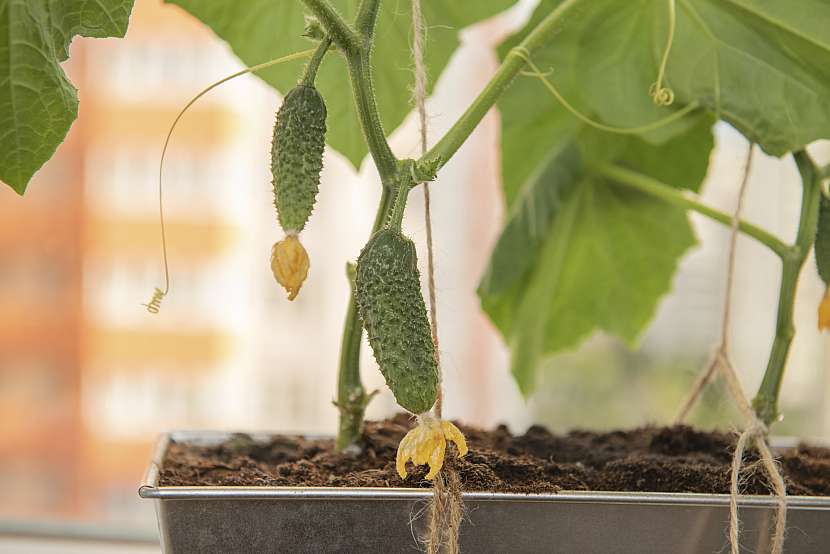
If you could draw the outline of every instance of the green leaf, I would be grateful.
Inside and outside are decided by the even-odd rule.
[[[300,0],[166,0],[184,8],[212,28],[219,37],[227,41],[233,50],[245,64],[252,65],[294,52],[313,47],[313,43],[301,36],[304,29],[304,10]],[[409,2],[386,1],[381,3],[374,50],[374,82],[380,115],[387,132],[394,130],[411,110],[410,95],[412,76],[412,64],[410,42],[412,34]],[[426,50],[426,62],[430,85],[437,80],[459,43],[458,33],[461,29],[502,11],[513,4],[514,0],[489,0],[485,2],[448,2],[444,0],[422,0],[422,9],[428,32]],[[330,54],[324,62],[317,79],[317,87],[324,96],[328,110],[328,144],[345,155],[357,168],[368,151],[355,113],[349,78],[341,56]],[[283,94],[296,84],[303,66],[301,62],[276,66],[258,75]],[[357,12],[358,0],[334,0],[333,4],[349,22]]]
[[[696,101],[741,131],[750,140],[761,145],[766,152],[777,156],[799,149],[817,139],[830,138],[830,18],[830,3],[825,0],[800,0],[794,3],[777,0],[677,0],[676,32],[667,67],[667,84],[676,92],[675,108]],[[613,126],[637,126],[665,117],[669,109],[655,107],[647,93],[656,76],[669,31],[668,2],[655,0],[594,0],[583,2],[568,12],[561,29],[546,47],[532,56],[542,71],[553,69],[550,79],[576,107]],[[562,0],[542,0],[529,25],[504,45],[502,53],[516,44],[533,26],[556,7]],[[671,136],[657,134],[646,137],[657,142]],[[536,82],[540,95],[548,93]]]
[[[93,2],[81,0],[0,0],[0,179],[22,195],[32,176],[54,153],[77,116],[78,101],[76,91],[59,64],[68,58],[68,46],[75,35],[100,38],[113,36],[122,37],[126,31],[133,0],[100,0]]]
[[[668,288],[677,260],[694,241],[683,211],[611,184],[590,169],[609,159],[677,187],[696,188],[703,177],[712,143],[708,127],[712,121],[700,111],[670,125],[637,138],[584,130],[584,124],[565,110],[533,75],[519,77],[499,103],[502,119],[504,189],[510,215],[479,291],[484,307],[504,335],[513,353],[513,370],[524,393],[532,390],[535,370],[544,356],[575,346],[597,328],[634,342],[654,311],[658,299]],[[668,63],[666,84],[674,90],[677,101],[669,108],[654,106],[648,92],[657,75],[669,31],[668,2],[655,0],[586,0],[571,7],[549,44],[533,54],[533,61],[578,111],[611,127],[638,127],[658,120],[694,102],[731,124],[771,154],[782,155],[830,134],[830,4],[825,0],[782,2],[775,0],[677,0],[676,33]],[[542,0],[527,26],[501,46],[503,57],[562,1]]]
[[[669,79],[682,101],[700,100],[770,154],[780,156],[803,147],[815,140],[830,137],[830,34],[830,4],[825,0],[800,0],[794,3],[769,0],[681,0],[677,27],[676,60],[669,63]]]
[[[695,127],[657,147],[637,137],[618,137],[592,131],[573,133],[551,155],[540,170],[530,176],[515,194],[506,224],[479,289],[483,307],[500,330],[512,352],[512,369],[523,394],[532,392],[537,368],[544,357],[577,345],[599,328],[633,344],[654,314],[659,298],[668,291],[679,258],[696,242],[684,211],[605,179],[594,170],[595,164],[610,161],[691,189],[697,189],[705,175],[712,146],[711,119],[699,119]]]
[[[636,127],[656,121],[671,114],[673,109],[655,107],[647,91],[657,72],[657,63],[643,38],[651,21],[637,17],[641,2],[637,0],[615,3],[613,13],[602,12],[607,0],[592,0],[574,8],[565,19],[561,28],[549,45],[533,55],[534,63],[543,71],[551,71],[547,77],[576,108],[592,118],[612,126]],[[502,114],[503,184],[509,206],[517,190],[539,166],[584,124],[567,112],[536,77],[523,76],[518,78],[498,103]],[[563,0],[543,0],[525,27],[502,44],[499,50],[502,59]],[[699,112],[648,134],[643,138],[658,143],[687,130],[699,120]],[[596,12],[606,18],[590,16]]]

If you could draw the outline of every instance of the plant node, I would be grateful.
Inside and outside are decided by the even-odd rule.
[[[434,181],[437,177],[438,171],[443,164],[443,161],[440,156],[437,157],[418,161],[406,160],[412,162],[410,166],[410,173],[412,180],[414,186],[421,183]]]
[[[306,15],[303,36],[312,40],[321,41],[327,36],[325,30],[320,22],[316,17]]]

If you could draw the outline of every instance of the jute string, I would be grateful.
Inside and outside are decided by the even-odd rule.
[[[732,220],[726,279],[725,296],[720,341],[710,360],[695,380],[690,394],[684,403],[676,419],[677,424],[685,420],[706,386],[718,372],[722,375],[728,390],[744,421],[745,426],[736,443],[731,466],[730,489],[730,514],[729,537],[732,554],[740,554],[740,522],[738,510],[740,475],[745,451],[751,442],[757,449],[763,466],[769,477],[771,487],[777,499],[776,522],[772,538],[771,553],[778,554],[782,553],[786,527],[786,486],[779,467],[772,455],[766,440],[767,427],[757,416],[743,390],[729,355],[729,334],[739,220],[742,210],[755,148],[750,144],[743,170],[736,208]]]
[[[460,551],[458,542],[460,525],[462,518],[462,506],[460,480],[456,471],[448,463],[436,476],[433,481],[433,494],[429,507],[429,522],[428,533],[424,540],[427,553],[432,554],[442,552],[456,554]],[[418,113],[420,126],[420,146],[422,155],[428,150],[426,98],[427,75],[424,60],[424,45],[425,31],[420,0],[412,0],[413,52],[415,81],[414,92],[415,107]],[[442,373],[440,359],[434,263],[430,192],[428,183],[423,183],[427,255],[427,277],[431,331],[438,374],[439,389],[434,409],[436,417],[441,418],[442,414],[443,398]]]

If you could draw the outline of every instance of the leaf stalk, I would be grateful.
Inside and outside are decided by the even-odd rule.
[[[689,191],[682,190],[663,183],[656,179],[632,170],[613,164],[605,164],[598,168],[599,173],[609,178],[615,183],[624,185],[679,207],[694,211],[722,224],[729,226],[732,222],[732,217],[728,214],[720,211],[705,204]],[[783,260],[788,261],[798,257],[797,249],[789,245],[765,230],[741,219],[738,223],[738,229],[767,247]]]

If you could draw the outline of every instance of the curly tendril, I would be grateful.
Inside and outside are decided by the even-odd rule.
[[[592,119],[581,112],[568,102],[560,92],[547,77],[553,71],[542,72],[532,60],[529,51],[522,47],[516,47],[511,50],[512,54],[521,58],[533,71],[521,72],[525,75],[538,78],[559,103],[570,113],[588,125],[597,129],[611,133],[628,135],[649,132],[663,127],[683,117],[698,108],[699,104],[695,101],[661,119],[645,125],[632,127],[620,127],[607,125]]]
[[[675,95],[672,89],[664,85],[667,64],[670,52],[673,44],[676,25],[676,7],[675,0],[668,0],[669,24],[667,42],[664,49],[656,81],[650,86],[649,93],[655,105],[662,106],[670,106],[674,101]]]

